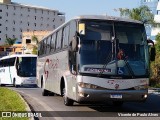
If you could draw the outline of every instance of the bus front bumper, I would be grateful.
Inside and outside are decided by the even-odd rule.
[[[148,90],[96,90],[84,88],[83,88],[79,89],[79,90],[77,98],[77,102],[99,102],[116,101],[125,101],[123,102],[133,101],[142,102],[146,100],[148,96]]]

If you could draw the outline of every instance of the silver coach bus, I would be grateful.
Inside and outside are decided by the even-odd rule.
[[[149,50],[148,43],[154,43],[150,40],[147,40],[145,29],[143,23],[134,20],[108,16],[79,16],[62,25],[42,40],[39,44],[38,50],[37,69],[37,80],[38,86],[42,88],[42,96],[54,95],[54,93],[62,95],[64,99],[64,104],[68,106],[73,105],[74,102],[80,102],[78,103],[87,102],[97,102],[112,101],[116,105],[122,105],[123,102],[128,101],[145,101],[148,95],[149,73],[149,60],[153,61],[155,58],[155,49],[153,46],[150,50],[150,55]]]

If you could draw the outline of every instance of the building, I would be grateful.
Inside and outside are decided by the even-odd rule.
[[[158,23],[160,23],[160,0],[141,0],[141,5],[147,5],[150,9],[151,11],[154,15],[154,21]],[[146,29],[147,35],[150,39],[155,40],[155,36],[159,33],[160,33],[160,27],[156,27],[146,26]]]
[[[5,39],[8,38],[17,38],[17,42],[21,42],[22,38],[22,32],[27,31],[41,31],[39,30],[45,31],[43,30],[51,31],[53,30],[65,22],[65,18],[64,13],[57,11],[59,10],[54,10],[38,6],[29,5],[25,5],[25,4],[11,2],[11,0],[0,0],[0,45],[2,45],[5,43]]]
[[[22,46],[24,50],[23,49],[23,53],[32,53],[32,52],[35,46],[36,48],[37,46],[37,42],[39,42],[46,36],[52,32],[53,31],[30,31],[28,32],[26,31],[22,33]],[[36,38],[38,41],[31,40],[34,38],[32,37],[36,37]]]

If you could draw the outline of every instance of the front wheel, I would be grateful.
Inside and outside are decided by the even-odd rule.
[[[63,94],[64,104],[67,106],[73,106],[74,101],[66,96],[66,91],[64,87],[63,90]]]

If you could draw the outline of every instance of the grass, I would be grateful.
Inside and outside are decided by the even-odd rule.
[[[8,112],[13,111],[15,112],[16,111],[20,112],[18,111],[24,111],[22,112],[26,111],[26,105],[19,95],[19,94],[14,91],[13,90],[1,87],[0,88],[0,112],[5,111],[10,111]],[[2,118],[2,120],[28,120],[28,118],[19,118],[15,117],[17,118]]]

